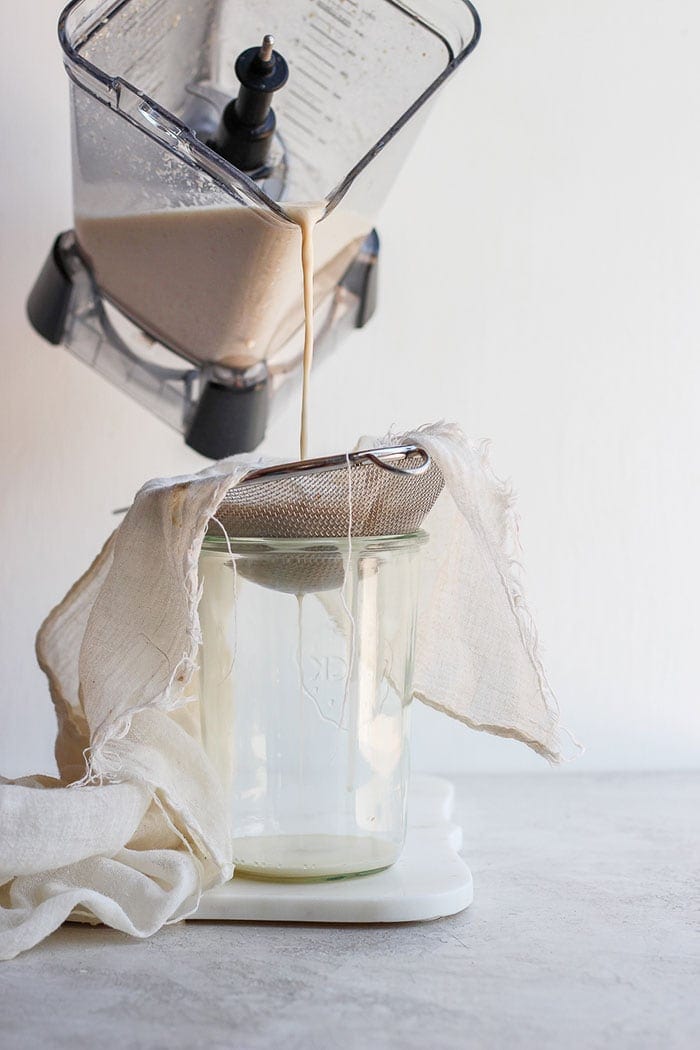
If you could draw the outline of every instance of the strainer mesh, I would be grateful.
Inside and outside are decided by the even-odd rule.
[[[292,472],[271,478],[244,482],[228,491],[214,516],[230,537],[247,538],[253,537],[287,539],[328,537],[405,535],[417,532],[443,489],[443,476],[433,462],[422,476],[395,473],[370,461],[361,461],[337,469],[305,474]],[[420,450],[405,455],[399,465],[403,467],[415,467],[423,461],[423,454]],[[213,520],[209,528],[210,535],[221,534]]]

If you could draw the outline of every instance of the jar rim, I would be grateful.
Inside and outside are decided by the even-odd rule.
[[[257,552],[261,554],[270,553],[294,553],[302,551],[313,552],[317,554],[347,552],[351,555],[368,552],[422,547],[428,542],[429,536],[425,529],[408,534],[381,536],[358,536],[348,537],[340,536],[289,538],[267,537],[239,537],[210,534],[205,536],[202,546],[203,551],[228,553],[230,548],[234,553]]]

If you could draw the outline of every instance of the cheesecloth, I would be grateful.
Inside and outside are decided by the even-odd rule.
[[[213,465],[196,475],[151,481],[141,489],[124,519],[91,566],[42,625],[37,638],[37,658],[46,675],[59,724],[55,752],[60,776],[0,781],[0,958],[8,959],[35,945],[69,917],[104,923],[141,938],[196,911],[202,891],[232,877],[229,825],[221,787],[199,741],[198,702],[191,685],[200,642],[198,558],[205,533],[227,492],[262,461],[238,457]],[[428,451],[446,484],[424,524],[432,539],[424,554],[413,694],[421,701],[476,729],[518,739],[555,764],[577,749],[560,728],[556,703],[540,661],[536,635],[518,577],[516,525],[510,490],[490,471],[484,446],[469,442],[455,426],[440,424],[406,434],[363,441],[363,448],[416,443]]]

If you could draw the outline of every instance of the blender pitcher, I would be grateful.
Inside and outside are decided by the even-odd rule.
[[[300,374],[303,334],[299,227],[289,215],[295,205],[313,204],[323,213],[315,231],[315,319],[321,358],[346,330],[363,325],[374,309],[378,243],[373,220],[417,132],[428,101],[478,43],[479,19],[469,0],[197,0],[74,0],[61,15],[59,33],[71,86],[75,231],[59,239],[29,300],[29,317],[43,336],[68,348],[184,433],[189,445],[214,458],[255,448],[263,438],[270,400]],[[247,164],[223,145],[227,115],[246,101],[255,113],[264,92],[250,70],[252,61],[277,71],[259,119],[266,143],[264,163]]]

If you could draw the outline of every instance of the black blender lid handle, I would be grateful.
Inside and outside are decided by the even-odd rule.
[[[247,49],[240,54],[236,62],[235,69],[240,85],[238,96],[227,105],[223,113],[215,139],[210,144],[214,150],[241,170],[251,174],[265,168],[276,129],[276,119],[272,104],[273,95],[285,85],[289,77],[288,64],[282,55],[274,49],[274,38],[269,34],[264,37],[261,45]]]

